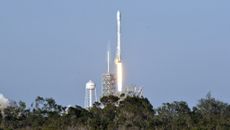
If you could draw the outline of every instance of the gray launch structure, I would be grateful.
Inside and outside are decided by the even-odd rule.
[[[104,96],[115,95],[116,93],[115,78],[115,76],[114,75],[110,73],[107,73],[103,75],[102,82],[103,89],[102,92],[102,96]]]
[[[115,75],[110,72],[110,51],[108,51],[107,54],[107,71],[104,75],[103,73],[102,80],[102,96],[106,96],[113,95],[116,93],[116,88],[115,83],[116,85],[116,80]]]
[[[111,96],[109,95],[119,96],[122,94],[126,95],[123,97],[129,96],[133,96],[142,97],[143,95],[143,90],[141,87],[133,86],[134,85],[124,87],[124,89],[122,85],[121,87],[123,88],[121,90],[118,89],[118,85],[117,80],[118,80],[117,75],[110,72],[110,51],[108,51],[107,56],[107,72],[103,74],[102,79],[102,97],[105,96]],[[115,60],[115,65],[116,63],[120,63],[122,62],[121,55],[121,14],[119,10],[117,13],[117,44]]]

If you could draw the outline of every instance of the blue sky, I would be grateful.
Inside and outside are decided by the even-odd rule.
[[[25,101],[29,104],[34,100],[36,96],[53,97],[58,103],[66,105],[73,104],[83,105],[84,101],[85,83],[90,79],[97,83],[97,92],[100,93],[101,87],[101,74],[106,71],[106,50],[109,42],[114,54],[116,42],[116,11],[120,10],[122,14],[122,53],[125,71],[125,84],[133,84],[144,88],[144,94],[151,102],[154,106],[158,106],[164,102],[170,102],[176,100],[184,100],[188,102],[190,106],[196,105],[197,101],[211,91],[212,95],[218,99],[226,102],[230,102],[229,91],[230,93],[230,25],[230,1],[226,0],[221,1],[211,0],[195,0],[191,1],[177,0],[156,1],[154,0],[118,0],[114,1],[100,0],[95,1],[83,0],[71,0],[67,1],[53,0],[41,0],[37,1],[33,0],[0,1],[0,92],[10,99],[18,101],[21,100]]]

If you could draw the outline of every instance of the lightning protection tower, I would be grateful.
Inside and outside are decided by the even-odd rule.
[[[86,84],[85,93],[85,108],[90,108],[94,105],[92,104],[97,101],[96,92],[96,86],[94,82],[90,80],[90,82],[89,80]]]
[[[104,75],[103,73],[102,80],[102,96],[106,96],[113,95],[116,93],[116,88],[115,84],[116,80],[115,79],[115,75],[110,72],[110,51],[108,51],[107,54],[107,71]]]

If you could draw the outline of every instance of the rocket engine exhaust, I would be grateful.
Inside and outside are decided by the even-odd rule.
[[[116,64],[117,68],[117,88],[118,92],[122,92],[123,76],[123,67],[121,62],[117,62]]]

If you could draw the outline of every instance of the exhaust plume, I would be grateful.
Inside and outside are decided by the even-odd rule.
[[[1,111],[8,107],[9,105],[9,100],[6,98],[5,98],[3,94],[0,94],[0,111]]]

